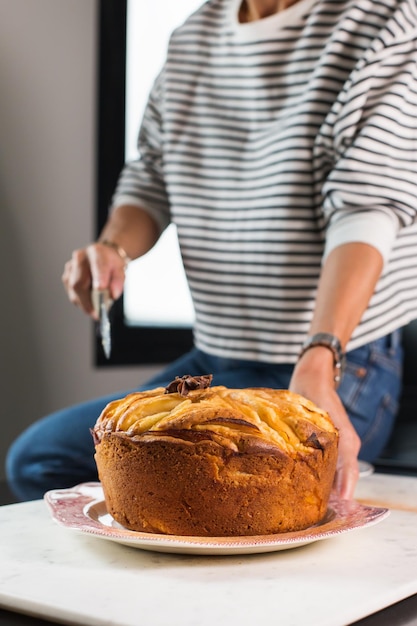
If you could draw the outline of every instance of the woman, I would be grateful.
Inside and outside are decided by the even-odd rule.
[[[358,475],[357,456],[372,461],[382,450],[391,432],[400,391],[401,357],[399,329],[413,317],[417,302],[416,156],[416,50],[417,8],[414,0],[392,0],[382,3],[359,0],[282,2],[254,0],[209,0],[172,34],[165,65],[153,86],[139,136],[140,159],[124,166],[107,223],[97,242],[74,253],[62,276],[70,300],[94,318],[91,288],[109,288],[113,299],[122,294],[126,261],[148,252],[170,221],[176,223],[184,264],[196,312],[195,349],[155,377],[146,387],[167,383],[176,375],[214,373],[213,383],[239,387],[254,386],[289,387],[328,411],[340,432],[339,461],[336,486],[341,497],[352,498]],[[31,426],[12,446],[7,463],[10,485],[21,499],[40,497],[45,490],[96,478],[90,429],[109,397],[60,411]]]

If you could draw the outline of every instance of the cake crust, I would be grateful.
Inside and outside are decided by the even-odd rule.
[[[167,395],[164,388],[132,394],[107,406],[97,421],[93,432],[96,445],[96,461],[108,511],[123,526],[135,531],[196,536],[227,536],[260,535],[301,530],[319,522],[326,513],[336,467],[338,433],[327,414],[306,399],[287,391],[257,388],[247,389],[228,389],[224,387],[187,390],[185,396],[176,391]]]

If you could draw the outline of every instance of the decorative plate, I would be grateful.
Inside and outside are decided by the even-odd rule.
[[[316,541],[330,538],[352,530],[367,527],[383,520],[389,513],[388,509],[369,506],[353,501],[340,500],[334,497],[330,500],[326,517],[318,524],[302,531],[261,536],[211,537],[177,536],[130,531],[119,524],[107,512],[102,489],[100,483],[84,483],[69,489],[47,491],[45,500],[55,521],[64,527],[136,548],[161,552],[208,555],[223,555],[265,553],[299,547]]]

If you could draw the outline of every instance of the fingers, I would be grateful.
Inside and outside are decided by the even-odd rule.
[[[79,307],[87,314],[93,315],[93,307],[91,297],[92,276],[89,261],[85,250],[81,249],[74,251],[70,260],[65,264],[62,279],[65,288],[69,299],[72,303]]]
[[[359,477],[358,463],[356,461],[355,465],[350,466],[347,464],[342,464],[337,469],[335,478],[334,489],[340,498],[349,500],[353,499],[357,482]]]
[[[125,277],[125,267],[123,261],[116,252],[107,246],[97,243],[91,245],[84,249],[75,250],[71,258],[65,265],[62,280],[70,301],[95,319],[97,318],[92,301],[92,289],[108,289],[112,300],[116,300],[122,294]]]
[[[125,278],[125,264],[116,251],[100,243],[96,243],[87,247],[86,252],[90,264],[92,279],[92,289],[108,289],[111,297],[114,301],[122,295]]]
[[[306,369],[296,366],[290,385],[290,389],[308,398],[323,410],[327,411],[334,424],[339,432],[338,462],[334,485],[334,488],[339,496],[344,499],[352,499],[359,476],[358,458],[361,442],[334,387],[334,383],[331,374],[324,379],[323,374],[315,369]]]
[[[361,442],[353,427],[345,427],[339,430],[339,446],[338,465],[335,480],[334,487],[338,495],[344,499],[352,499],[354,496],[355,489],[359,476],[359,467],[357,458],[359,453]]]

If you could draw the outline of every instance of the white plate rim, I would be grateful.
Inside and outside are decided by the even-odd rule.
[[[359,460],[358,463],[359,473],[359,477],[362,478],[368,477],[372,475],[375,471],[375,467],[370,463],[366,461]]]

